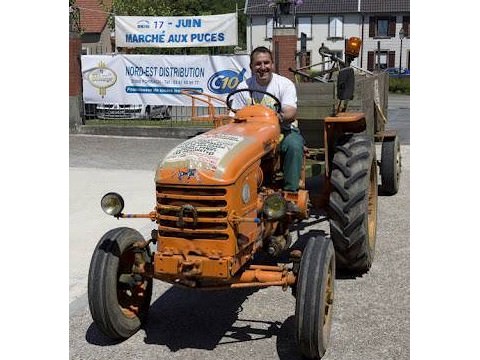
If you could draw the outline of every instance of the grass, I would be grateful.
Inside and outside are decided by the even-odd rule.
[[[410,93],[410,77],[403,77],[401,78],[390,78],[389,81],[389,91],[395,93],[401,93],[409,95]]]

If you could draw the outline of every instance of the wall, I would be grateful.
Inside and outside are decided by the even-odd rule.
[[[75,131],[83,123],[80,115],[81,103],[81,98],[82,94],[81,87],[82,82],[81,77],[80,55],[81,45],[81,40],[79,34],[77,33],[70,32],[69,41],[69,127],[71,131]]]
[[[84,34],[82,37],[82,49],[88,52],[83,54],[93,55],[100,54],[109,54],[113,52],[111,43],[110,30],[106,26],[102,32],[103,33],[97,34]]]
[[[396,33],[396,37],[388,39],[381,39],[369,38],[369,15],[364,15],[363,26],[363,38],[362,35],[362,14],[354,13],[356,14],[344,14],[344,37],[347,39],[353,36],[363,39],[362,54],[364,54],[354,61],[353,64],[367,69],[367,52],[377,50],[377,41],[381,40],[381,50],[395,51],[395,62],[398,67],[400,55],[400,40],[398,36],[399,31],[402,26],[402,19],[403,15],[410,15],[406,13],[397,14]],[[312,39],[307,39],[307,48],[311,53],[311,63],[314,64],[321,62],[321,57],[318,51],[322,43],[332,50],[344,50],[344,40],[332,41],[328,39],[328,25],[329,15],[316,15],[312,17]],[[255,46],[265,46],[273,50],[272,39],[266,39],[266,16],[252,16],[247,23],[247,48],[250,52]],[[410,38],[404,38],[402,46],[402,67],[406,67],[408,59],[408,54],[410,47]],[[297,46],[297,50],[300,51],[300,42],[298,39]],[[302,14],[301,16],[307,16]]]
[[[400,45],[399,32],[402,27],[402,23],[403,15],[409,16],[409,13],[405,13],[396,16],[396,35],[394,38],[382,39],[373,38],[369,37],[369,16],[365,16],[364,21],[363,55],[362,67],[367,69],[367,51],[377,51],[377,42],[380,41],[381,46],[381,50],[395,51],[395,62],[396,66],[399,66],[400,54]],[[402,67],[407,67],[408,56],[408,52],[410,48],[410,38],[404,38],[402,42]]]

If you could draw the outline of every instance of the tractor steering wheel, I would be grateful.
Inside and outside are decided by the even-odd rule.
[[[277,97],[270,93],[265,91],[246,88],[244,89],[239,89],[235,90],[230,93],[229,94],[226,99],[227,109],[232,112],[235,113],[240,109],[234,109],[231,107],[233,100],[232,96],[241,92],[249,92],[250,94],[250,98],[253,99],[252,93],[257,92],[268,96],[274,100],[274,110],[278,113],[282,112],[281,111],[281,103],[278,99]]]

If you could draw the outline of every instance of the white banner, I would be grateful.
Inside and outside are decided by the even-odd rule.
[[[83,83],[83,98],[85,103],[170,105],[191,106],[191,98],[180,93],[181,89],[194,90],[223,98],[236,88],[239,83],[250,76],[249,61],[249,55],[220,55],[216,56],[200,55],[82,55],[81,60]],[[196,106],[207,106],[203,102],[196,101]],[[215,107],[222,103],[214,102]]]
[[[123,16],[115,16],[115,39],[117,47],[159,47],[163,48],[182,47],[229,46],[236,46],[238,43],[238,22],[236,13],[205,16],[161,17]]]

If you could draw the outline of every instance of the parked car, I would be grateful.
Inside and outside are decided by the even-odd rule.
[[[402,68],[400,71],[399,68],[388,68],[384,70],[384,71],[388,73],[391,78],[395,78],[406,77],[410,75],[409,69],[405,68]]]
[[[96,116],[100,119],[171,119],[171,114],[172,106],[162,105],[129,104],[97,104],[96,109]]]

